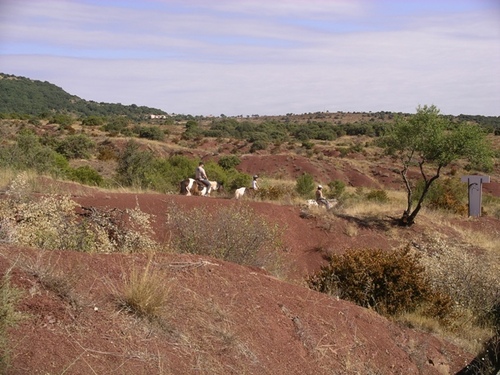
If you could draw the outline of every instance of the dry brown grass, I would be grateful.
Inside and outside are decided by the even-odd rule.
[[[130,271],[123,270],[123,284],[115,287],[115,298],[120,309],[152,322],[163,323],[162,320],[169,308],[169,302],[171,283],[165,276],[163,272],[155,266],[154,257],[150,256],[146,266],[133,266]]]

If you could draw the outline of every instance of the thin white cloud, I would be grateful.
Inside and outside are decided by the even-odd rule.
[[[215,2],[195,1],[130,1],[119,7],[113,2],[45,1],[24,0],[10,4],[0,17],[0,71],[53,82],[71,93],[90,100],[152,106],[176,113],[205,114],[278,114],[323,111],[395,111],[412,112],[420,104],[436,104],[444,113],[500,115],[500,21],[498,7],[484,10],[474,0],[457,2],[443,1],[438,8],[430,2],[424,7],[418,7],[419,2],[405,2],[405,7],[389,8],[394,2],[350,1],[219,1]]]

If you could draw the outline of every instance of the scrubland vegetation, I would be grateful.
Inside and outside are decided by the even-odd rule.
[[[401,236],[401,220],[413,225],[417,212],[427,221],[458,234],[448,237],[428,226],[419,243],[407,243],[390,251],[373,248],[354,248],[341,254],[326,252],[327,264],[315,274],[306,277],[304,284],[311,289],[354,302],[400,323],[443,336],[472,352],[479,353],[488,340],[491,349],[500,347],[500,233],[471,233],[454,225],[454,220],[467,214],[467,197],[457,173],[442,174],[443,169],[451,166],[470,172],[492,172],[500,155],[498,147],[489,148],[482,140],[500,135],[498,122],[481,119],[474,124],[472,139],[463,122],[473,118],[442,118],[431,108],[425,108],[421,116],[430,115],[432,121],[424,126],[429,135],[415,144],[404,140],[415,118],[407,115],[386,113],[373,114],[361,123],[343,123],[341,118],[326,121],[321,114],[312,114],[300,124],[291,115],[255,122],[231,118],[202,119],[189,116],[174,116],[157,122],[91,112],[77,116],[65,113],[15,115],[3,113],[0,131],[3,141],[0,150],[0,186],[4,194],[0,202],[0,242],[38,248],[44,251],[55,249],[92,253],[148,253],[175,252],[203,255],[239,264],[263,268],[275,276],[285,278],[286,258],[281,255],[283,228],[271,224],[247,207],[239,206],[208,213],[202,206],[187,213],[174,204],[168,211],[171,238],[161,244],[156,241],[151,224],[152,218],[138,206],[133,209],[101,209],[79,206],[63,191],[43,191],[39,185],[40,177],[71,181],[103,189],[132,189],[170,194],[178,192],[178,182],[192,174],[199,160],[178,154],[159,155],[140,141],[163,142],[167,138],[180,148],[202,142],[206,137],[244,141],[249,152],[298,149],[307,156],[321,158],[313,151],[315,144],[337,140],[346,135],[368,135],[374,139],[368,144],[335,145],[340,157],[365,152],[368,147],[384,147],[384,136],[393,135],[385,150],[398,161],[406,192],[380,188],[349,187],[341,180],[326,181],[325,195],[339,203],[331,210],[303,208],[309,214],[332,221],[354,218],[393,237]],[[111,286],[118,310],[168,327],[159,311],[169,304],[169,282],[149,263],[147,267],[124,271],[122,286]],[[285,205],[299,205],[313,196],[316,183],[310,174],[304,173],[295,180],[267,176],[250,199]],[[14,307],[23,294],[10,284],[10,275],[7,271],[0,284],[0,366],[5,369],[9,363],[7,329],[23,318]],[[250,177],[236,169],[241,161],[235,144],[233,151],[206,163],[208,176],[224,184],[228,198],[237,187],[250,185]],[[43,285],[74,304],[78,304],[78,297],[72,294],[72,277],[58,274],[57,269],[30,262],[20,265],[37,276]],[[483,215],[500,219],[500,197],[483,196]],[[105,174],[89,166],[71,167],[76,159],[93,159],[114,165],[112,172]],[[500,351],[477,367],[477,375],[498,367]],[[412,182],[407,173],[413,167],[422,177]],[[426,126],[439,122],[441,135]],[[356,226],[347,226],[348,236],[356,236]],[[452,146],[463,139],[463,150]],[[403,218],[392,216],[404,209]],[[118,147],[114,139],[126,140]],[[398,125],[401,133],[390,133]],[[51,130],[41,133],[43,125]]]

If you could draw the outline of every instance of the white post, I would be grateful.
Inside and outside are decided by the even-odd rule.
[[[488,176],[468,175],[470,176],[463,176],[461,179],[462,182],[467,182],[468,186],[468,198],[469,202],[468,206],[469,208],[469,216],[474,216],[478,217],[481,216],[481,211],[482,189],[482,183],[490,183],[490,177]]]

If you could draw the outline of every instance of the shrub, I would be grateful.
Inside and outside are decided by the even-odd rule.
[[[169,223],[173,231],[173,246],[177,252],[206,255],[232,262],[245,265],[270,267],[277,258],[276,249],[280,246],[279,237],[280,233],[277,227],[271,225],[255,213],[248,206],[240,205],[220,208],[212,212],[203,207],[192,209],[188,215],[177,207],[173,205],[168,209]]]
[[[299,195],[303,197],[309,197],[312,193],[315,187],[314,179],[313,176],[307,173],[304,173],[304,174],[298,177],[296,181],[296,190]]]
[[[227,156],[223,156],[219,159],[218,163],[223,169],[228,170],[232,168],[234,168],[241,163],[241,161],[237,156],[233,155],[229,155]]]
[[[67,126],[71,125],[74,121],[74,120],[70,115],[62,114],[55,114],[49,119],[49,123],[58,124],[63,126]]]
[[[163,130],[162,130],[157,126],[150,126],[148,127],[140,127],[138,133],[139,137],[151,140],[163,141],[165,137],[165,134]]]
[[[12,146],[0,148],[0,166],[11,168],[15,170],[34,170],[40,173],[51,173],[57,176],[63,174],[67,166],[67,160],[60,154],[53,150],[48,146],[42,144],[39,137],[30,130],[21,130],[17,136],[16,143]]]
[[[91,154],[95,147],[95,143],[85,134],[79,134],[77,135],[70,135],[63,139],[56,148],[56,151],[64,156],[69,159],[74,159],[81,158],[86,159],[90,158]]]
[[[100,186],[103,184],[104,180],[100,174],[96,170],[89,166],[83,166],[75,169],[71,169],[68,173],[70,179],[77,182],[88,185],[95,186]]]
[[[296,191],[292,188],[285,185],[274,185],[261,187],[256,191],[255,197],[263,200],[267,200],[276,201],[281,200],[285,198],[292,198],[296,196]]]
[[[328,183],[329,190],[327,193],[327,198],[342,198],[340,197],[344,194],[346,187],[346,186],[344,182],[340,180],[335,180]]]
[[[451,296],[457,308],[477,325],[486,326],[500,327],[500,276],[490,260],[483,254],[470,254],[461,247],[454,247],[437,240],[432,253],[425,254],[421,262],[426,268],[426,272],[432,285],[435,289]]]
[[[228,173],[228,178],[229,182],[227,188],[229,188],[229,190],[234,190],[241,187],[247,187],[251,185],[251,181],[252,179],[249,175],[242,173],[239,172],[235,170],[231,170],[232,173]]]
[[[386,191],[382,190],[373,190],[366,194],[366,199],[372,201],[374,201],[382,203],[388,202],[389,200],[388,196]]]
[[[66,196],[49,195],[36,199],[28,196],[27,179],[23,173],[10,186],[5,199],[0,200],[0,217],[2,217],[2,229],[0,233],[0,240],[43,249],[63,249],[90,252],[132,252],[154,250],[158,247],[152,238],[154,233],[151,229],[150,216],[137,208],[124,210],[110,209],[83,208],[84,213],[80,215],[76,212],[77,204]]]
[[[99,146],[97,150],[98,154],[97,155],[97,159],[103,161],[107,161],[114,160],[118,159],[118,153],[116,149],[112,144],[113,143],[109,142],[106,141],[99,145]]]
[[[307,150],[311,150],[314,146],[314,143],[308,140],[307,141],[303,141],[301,146]]]
[[[123,133],[123,132],[127,127],[129,123],[129,120],[125,117],[115,117],[109,122],[103,126],[103,130],[107,132],[114,133]]]
[[[82,120],[82,125],[87,126],[102,126],[104,123],[104,118],[100,116],[88,116],[83,119]]]
[[[123,210],[113,209],[82,208],[85,212],[83,215],[84,219],[81,225],[87,240],[84,250],[91,252],[121,252],[126,253],[150,251],[154,251],[158,249],[158,244],[153,240],[154,232],[151,228],[151,215],[142,212],[137,205],[134,209],[127,209]]]
[[[310,288],[328,294],[338,293],[340,298],[349,300],[361,306],[372,308],[383,315],[394,315],[401,312],[414,310],[433,295],[431,288],[424,276],[424,267],[420,265],[418,253],[412,252],[407,248],[391,251],[387,251],[376,249],[368,249],[352,250],[340,255],[333,255],[328,265],[321,268],[319,272],[307,278],[307,282]]]
[[[426,200],[428,207],[432,209],[449,211],[458,214],[463,215],[467,215],[467,186],[457,178],[448,178],[450,179],[435,180],[430,189],[427,195]],[[415,189],[414,197],[419,197],[424,187],[424,181],[420,180]]]
[[[260,139],[258,139],[253,142],[251,147],[249,151],[251,152],[249,153],[253,153],[259,150],[263,150],[267,149],[268,145],[268,142],[264,140]]]
[[[155,159],[151,151],[141,151],[138,144],[133,141],[129,141],[123,151],[120,155],[118,161],[118,165],[116,170],[117,176],[117,181],[124,186],[133,187],[149,188],[151,180],[149,178],[150,174],[154,174],[153,163]]]

